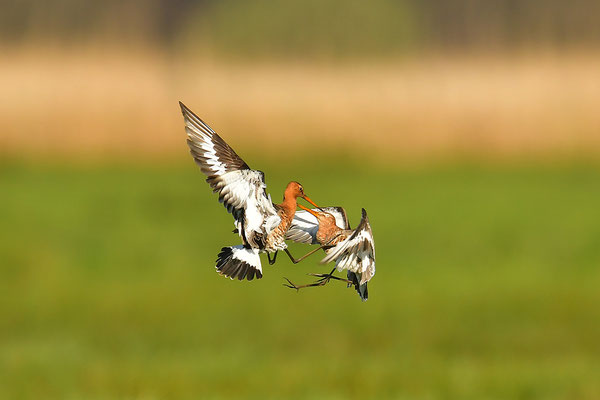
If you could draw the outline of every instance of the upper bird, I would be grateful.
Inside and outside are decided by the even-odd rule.
[[[323,248],[327,256],[321,260],[320,264],[325,264],[335,260],[337,270],[347,270],[348,285],[353,285],[363,301],[368,300],[368,291],[367,284],[375,273],[375,251],[373,237],[366,210],[362,208],[362,218],[356,229],[351,230],[347,217],[346,211],[341,207],[324,207],[318,210],[312,210],[299,205],[304,210],[296,213],[291,226],[286,235],[287,239],[302,243],[316,244],[321,246],[308,254]],[[328,282],[330,278],[344,280],[333,276],[335,269],[329,274],[315,274],[323,278],[315,283],[301,286],[297,286],[288,281],[291,287],[297,289],[309,286],[319,286]]]
[[[218,255],[216,267],[219,274],[232,278],[252,280],[256,276],[258,280],[263,276],[259,253],[267,252],[270,264],[274,262],[278,250],[286,250],[285,235],[293,220],[297,205],[297,198],[301,197],[317,208],[318,206],[304,194],[302,185],[294,181],[290,182],[285,189],[282,204],[273,204],[270,196],[265,192],[266,186],[263,172],[251,169],[220,136],[180,101],[180,106],[185,122],[185,128],[188,137],[187,142],[193,158],[207,177],[206,181],[219,196],[219,200],[234,217],[236,229],[242,240],[242,245],[223,247]],[[269,253],[276,253],[272,261]]]

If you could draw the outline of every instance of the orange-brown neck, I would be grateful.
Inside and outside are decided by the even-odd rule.
[[[292,217],[295,213],[297,206],[297,197],[293,194],[287,191],[284,194],[284,198],[282,203],[280,205],[285,211],[286,213]]]
[[[296,207],[298,207],[298,202],[297,200],[298,196],[291,190],[286,189],[283,193],[283,201],[280,205],[281,207],[290,218],[293,218],[296,211]]]

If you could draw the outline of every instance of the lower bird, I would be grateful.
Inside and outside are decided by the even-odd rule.
[[[347,282],[349,286],[353,285],[363,302],[368,299],[368,289],[367,284],[375,274],[375,253],[374,242],[371,228],[366,211],[362,208],[362,218],[356,229],[350,229],[346,211],[341,207],[325,207],[317,209],[309,209],[299,204],[304,211],[298,211],[295,215],[291,226],[287,232],[286,239],[301,243],[319,244],[320,246],[299,259],[293,259],[287,250],[285,250],[295,263],[298,262],[322,248],[326,253],[326,257],[321,260],[321,264],[325,264],[335,260],[337,266],[328,274],[310,274],[321,278],[317,281],[310,284],[297,286],[288,280],[287,286],[297,290],[302,288],[314,286],[323,286],[332,279],[336,279]],[[347,270],[347,280],[332,275],[337,270]]]

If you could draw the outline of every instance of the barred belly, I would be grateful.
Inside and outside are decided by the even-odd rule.
[[[291,225],[291,221],[286,218],[282,218],[282,220],[278,226],[272,231],[267,235],[265,249],[268,252],[274,252],[279,250],[283,250],[287,248],[285,241],[285,235]]]

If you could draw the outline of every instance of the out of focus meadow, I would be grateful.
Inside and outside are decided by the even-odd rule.
[[[595,399],[600,397],[600,45],[600,6],[592,0],[560,1],[373,1],[139,1],[86,3],[64,0],[49,3],[31,0],[0,6],[0,398],[28,399],[365,398],[446,399]],[[298,180],[317,204],[345,206],[353,227],[359,222],[361,206],[368,211],[376,242],[377,269],[366,304],[339,282],[297,293],[282,286],[285,276],[301,284],[310,280],[306,273],[328,271],[315,255],[297,266],[281,255],[274,267],[263,261],[263,280],[235,283],[214,273],[214,261],[221,246],[238,243],[231,218],[218,203],[187,152],[179,99],[207,121],[252,167],[265,171],[269,192],[278,201],[288,180]],[[294,244],[292,252],[298,256],[308,249]]]

